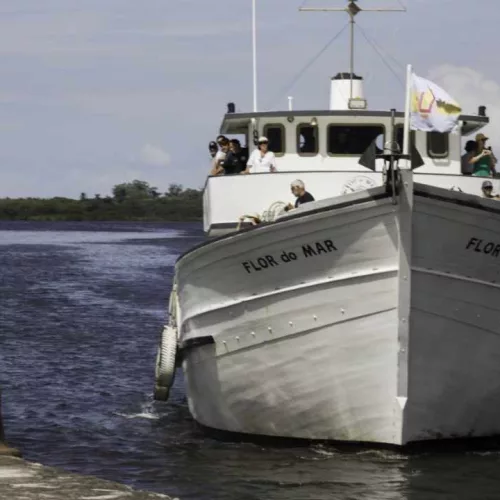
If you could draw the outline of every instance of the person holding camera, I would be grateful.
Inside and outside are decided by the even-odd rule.
[[[488,177],[492,177],[495,173],[496,159],[491,150],[491,148],[486,148],[486,141],[489,139],[484,134],[480,133],[476,135],[476,150],[469,160],[469,164],[473,165],[473,176]]]
[[[229,151],[229,140],[224,136],[219,136],[217,139],[217,143],[220,148],[215,154],[212,161],[212,168],[210,174],[211,176],[220,175],[224,173],[224,169],[223,165],[227,155]]]

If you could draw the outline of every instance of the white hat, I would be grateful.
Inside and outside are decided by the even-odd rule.
[[[299,179],[295,179],[291,184],[291,187],[295,187],[304,188],[305,186],[303,181]]]
[[[259,143],[264,142],[268,142],[268,141],[267,137],[263,136],[262,136],[260,137],[259,137],[258,141]]]

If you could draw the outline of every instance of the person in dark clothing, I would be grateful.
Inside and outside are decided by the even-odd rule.
[[[231,139],[230,142],[230,150],[225,160],[223,165],[224,171],[224,175],[238,174],[245,170],[247,161],[247,156],[241,147],[240,143],[238,139]]]
[[[477,148],[477,144],[476,141],[468,140],[464,148],[466,153],[462,155],[461,160],[461,173],[464,175],[472,175],[473,171],[474,171],[474,167],[469,161],[474,155]]]
[[[298,179],[291,183],[291,190],[296,198],[295,205],[292,205],[290,202],[284,211],[288,211],[294,208],[296,208],[303,204],[308,202],[315,201],[314,197],[307,191],[306,192],[304,182]]]

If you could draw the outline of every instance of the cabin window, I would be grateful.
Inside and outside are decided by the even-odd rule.
[[[312,125],[308,123],[302,123],[297,126],[297,154],[305,156],[310,156],[317,155],[319,150],[318,145],[318,127]]]
[[[327,151],[329,155],[362,155],[374,140],[376,140],[377,148],[380,149],[379,144],[384,144],[385,127],[382,125],[329,125],[327,131],[328,144],[327,145]]]
[[[398,144],[400,148],[401,154],[403,151],[404,124],[399,124],[395,126],[395,139]],[[410,130],[410,146],[409,151],[411,151],[411,147],[415,145],[415,131]]]
[[[268,138],[269,142],[269,151],[271,151],[277,156],[282,156],[285,152],[285,127],[281,124],[268,124],[264,126],[263,132],[264,136]]]
[[[449,151],[449,137],[448,133],[434,132],[427,132],[427,153],[430,158],[444,158],[448,157]]]

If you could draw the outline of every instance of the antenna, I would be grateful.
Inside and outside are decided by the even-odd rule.
[[[360,7],[357,3],[358,0],[348,0],[348,5],[343,8],[313,8],[303,7],[299,8],[299,11],[322,12],[347,12],[350,18],[350,99],[353,99],[353,87],[354,65],[354,31],[355,17],[360,11],[367,12],[406,12],[406,8],[377,8],[365,9]]]

